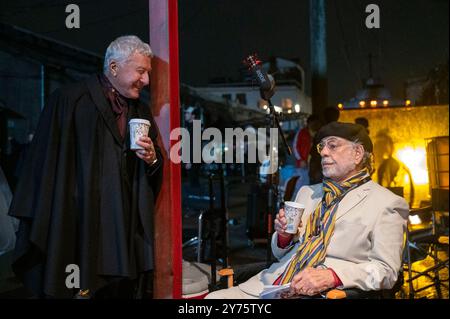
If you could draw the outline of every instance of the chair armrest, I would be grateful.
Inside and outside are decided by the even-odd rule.
[[[326,299],[378,299],[382,298],[384,292],[380,291],[364,291],[360,289],[352,288],[348,289],[345,289],[341,290],[337,289],[333,289],[327,292],[326,295]]]
[[[326,299],[343,299],[347,298],[347,295],[345,291],[344,290],[332,289],[326,293]]]
[[[233,269],[229,268],[226,268],[219,270],[218,273],[221,277],[225,277],[224,276],[228,277],[228,281],[227,282],[228,288],[233,287],[234,280],[233,277],[234,273]]]

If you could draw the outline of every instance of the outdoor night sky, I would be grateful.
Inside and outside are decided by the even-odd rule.
[[[374,72],[391,91],[394,97],[403,98],[403,83],[408,78],[426,75],[434,65],[448,61],[448,0],[328,0],[327,16],[329,95],[329,103],[334,104],[351,98],[361,86],[361,82],[368,74],[368,53],[374,54]],[[272,55],[288,58],[299,58],[309,77],[309,35],[308,0],[179,0],[180,54],[181,81],[190,85],[206,85],[211,78],[220,77],[236,78],[243,58],[250,53],[257,52],[264,61]],[[119,35],[135,34],[148,41],[148,0],[121,1],[112,0],[0,0],[0,21],[16,25],[102,55],[110,41]],[[66,30],[64,22],[66,17],[65,6],[71,3],[79,4],[81,12],[81,29]],[[379,4],[381,12],[381,29],[365,29],[365,6],[371,3]]]

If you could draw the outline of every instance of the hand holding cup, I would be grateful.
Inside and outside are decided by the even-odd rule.
[[[297,233],[299,227],[301,227],[301,218],[304,211],[304,205],[300,204],[301,203],[287,201],[284,208],[280,210],[275,221],[275,228],[280,236],[284,237],[288,237],[293,235]]]
[[[294,235],[287,233],[286,234],[287,224],[287,220],[285,216],[285,213],[283,208],[281,208],[276,216],[275,222],[274,223],[275,229],[279,236],[286,238],[288,237],[292,237]]]
[[[136,150],[136,155],[143,160],[148,164],[151,164],[157,159],[155,149],[152,141],[150,137],[143,136],[144,137],[140,137],[138,141],[136,141],[136,144],[142,147],[144,149],[140,149]]]
[[[130,148],[135,151],[137,156],[151,166],[157,159],[155,149],[152,141],[148,135],[149,129],[151,125],[149,120],[134,118],[136,119],[131,119],[129,123],[130,127]]]

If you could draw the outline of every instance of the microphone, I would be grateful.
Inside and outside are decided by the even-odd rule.
[[[257,58],[256,54],[249,55],[243,62],[247,66],[254,76],[260,88],[260,93],[262,98],[267,101],[274,95],[275,82],[272,76],[264,71],[260,66],[261,62]]]

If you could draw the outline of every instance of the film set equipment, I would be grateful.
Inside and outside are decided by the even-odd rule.
[[[276,128],[282,139],[282,143],[286,151],[290,156],[292,152],[286,140],[280,125],[279,116],[274,107],[271,101],[271,99],[275,92],[275,82],[272,76],[264,71],[261,67],[261,62],[255,53],[246,57],[243,62],[248,68],[256,80],[260,88],[260,95],[263,100],[267,101],[269,113],[266,116],[266,125],[269,132],[271,128]],[[278,183],[278,166],[272,174],[268,174],[267,181],[267,207],[266,216],[267,254],[266,258],[267,264],[271,263],[272,256],[270,244],[273,230],[272,223],[278,207],[279,206]],[[270,155],[270,166],[273,159]],[[273,151],[271,148],[270,152],[272,156]],[[278,149],[278,145],[274,146]],[[277,152],[274,156],[278,156]]]

